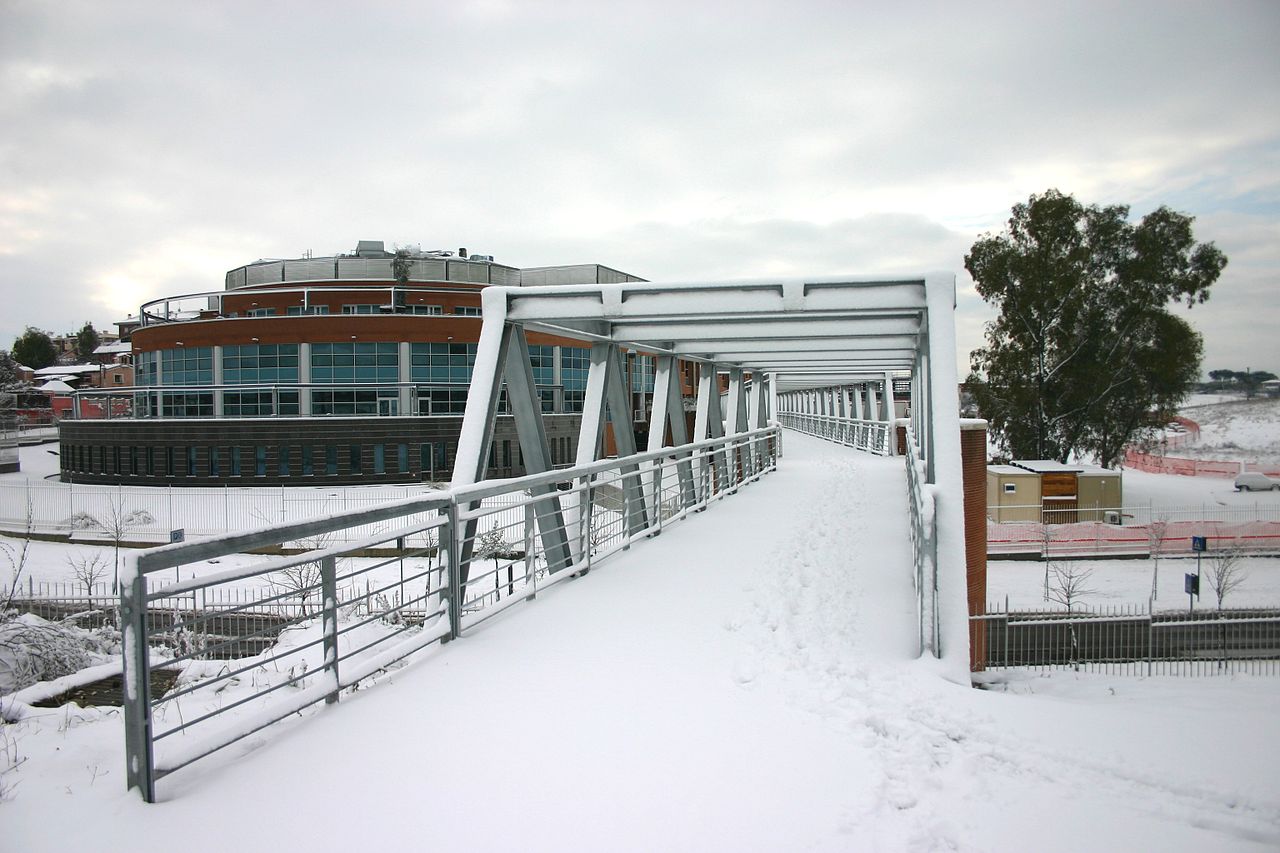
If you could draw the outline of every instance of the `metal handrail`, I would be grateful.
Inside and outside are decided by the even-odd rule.
[[[558,582],[585,574],[601,560],[704,508],[775,469],[781,429],[776,426],[513,479],[487,481],[382,504],[376,507],[215,538],[158,547],[128,556],[120,594],[124,657],[127,782],[153,802],[157,780],[317,702],[337,702],[342,691],[434,643],[451,639]],[[248,672],[264,672],[264,660],[279,676],[260,687],[255,674],[250,694],[173,714],[154,712],[178,695],[189,704],[202,694],[215,695]],[[169,697],[151,699],[151,677],[157,669],[196,666],[209,655],[243,657],[247,649],[260,657],[186,675]],[[308,543],[306,553],[274,557],[202,575],[184,567],[229,555],[293,543]],[[197,599],[208,589],[251,584],[268,591],[235,608],[202,609]],[[272,639],[283,630],[312,631],[298,642],[275,647]],[[282,591],[280,574],[301,569],[304,579]],[[153,660],[156,640],[172,645],[173,657]],[[363,532],[353,541],[332,544],[337,535],[359,528]],[[319,669],[305,667],[304,652],[322,657]],[[545,544],[568,543],[567,551],[550,552]],[[236,622],[246,623],[239,633],[228,635]]]

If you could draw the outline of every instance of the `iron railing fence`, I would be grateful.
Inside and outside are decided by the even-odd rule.
[[[786,412],[778,414],[778,421],[785,427],[861,450],[881,455],[892,455],[892,445],[893,424],[882,421],[847,418],[834,416],[791,412]]]
[[[1268,608],[1152,612],[1146,604],[1079,611],[1012,611],[989,605],[986,614],[969,617],[985,641],[974,644],[984,651],[975,669],[997,670],[1016,669],[1048,670],[1066,669],[1124,675],[1228,675],[1238,673],[1280,675],[1280,609]]]
[[[169,531],[183,529],[187,536],[210,536],[277,523],[290,523],[323,514],[349,512],[415,496],[433,495],[433,487],[424,484],[330,487],[178,487],[116,486],[29,481],[0,482],[0,529],[20,534],[29,528],[33,533],[69,536],[74,540],[97,544],[120,542],[156,544],[169,541]],[[341,534],[353,538],[365,535],[365,531],[351,531]]]
[[[131,555],[121,580],[120,616],[124,641],[127,783],[154,802],[156,781],[317,702],[336,702],[343,691],[438,641],[452,639],[557,582],[587,573],[597,562],[732,493],[776,468],[780,431],[778,426],[510,480],[487,481],[306,521],[296,521],[214,539],[168,545]],[[178,673],[174,687],[161,698],[151,699],[151,677],[160,669]],[[207,607],[210,592],[239,589],[234,606]],[[266,548],[289,550],[302,546],[301,554],[252,557],[245,552]]]

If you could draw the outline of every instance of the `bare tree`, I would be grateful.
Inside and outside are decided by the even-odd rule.
[[[89,526],[95,526],[101,528],[112,542],[114,550],[114,562],[112,574],[112,593],[118,592],[118,581],[120,565],[120,550],[123,542],[131,528],[155,523],[155,519],[148,511],[141,509],[133,510],[126,505],[123,493],[108,498],[107,509],[100,518],[84,514],[84,523]]]
[[[1150,556],[1153,562],[1151,597],[1154,601],[1158,596],[1158,572],[1160,553],[1168,533],[1168,520],[1166,515],[1153,513],[1147,529]]]
[[[1097,591],[1087,585],[1094,571],[1075,560],[1061,560],[1050,563],[1051,577],[1048,592],[1048,599],[1065,606],[1069,612],[1081,599],[1094,594]]]
[[[105,558],[101,554],[92,551],[87,553],[79,552],[66,558],[67,563],[71,570],[73,578],[84,587],[88,596],[92,597],[95,586],[105,580],[109,572],[109,567]]]
[[[494,573],[495,591],[500,593],[499,558],[508,553],[511,548],[496,520],[489,531],[480,535],[475,544],[474,551],[475,557],[482,559],[489,558],[493,559],[495,569]],[[513,594],[514,587],[513,578],[509,578],[509,594]]]
[[[3,607],[0,607],[0,616],[11,608],[19,587],[28,556],[34,524],[33,505],[29,496],[26,500],[24,526],[24,533],[21,539],[21,545],[16,547],[5,543],[0,543],[0,553],[11,568],[11,582]]]
[[[1042,550],[1042,557],[1045,567],[1043,583],[1043,600],[1050,601],[1051,568],[1052,564],[1051,553],[1054,540],[1054,531],[1052,526],[1044,521],[1042,514],[1040,526],[1040,534]]]
[[[1237,541],[1232,541],[1227,547],[1213,551],[1207,556],[1207,578],[1209,586],[1215,596],[1218,610],[1222,609],[1224,599],[1248,577],[1244,565],[1244,554],[1241,544]]]

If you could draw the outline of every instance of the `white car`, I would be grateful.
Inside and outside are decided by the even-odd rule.
[[[1280,481],[1261,473],[1249,472],[1240,474],[1234,481],[1236,491],[1280,490]]]

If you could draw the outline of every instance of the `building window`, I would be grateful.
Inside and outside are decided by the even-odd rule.
[[[171,392],[164,392],[159,395],[161,408],[160,416],[170,418],[213,418],[214,405],[212,392],[189,393]]]
[[[306,307],[302,306],[289,306],[286,313],[290,316],[317,315],[329,315],[329,306],[324,305]]]
[[[266,446],[255,446],[255,476],[262,477],[266,475]]]
[[[381,343],[313,343],[311,351],[312,381],[316,383],[397,383],[399,378],[399,360],[398,345],[393,342]]]
[[[419,459],[420,473],[434,478],[433,457],[433,445],[429,443],[421,443],[420,448]]]
[[[152,477],[155,473],[155,459],[154,452],[155,448],[151,446],[147,446],[145,449],[145,456],[146,474]]]
[[[238,446],[234,446],[230,449],[231,459],[231,476],[241,476],[242,472],[241,461],[241,448]]]
[[[114,384],[123,384],[123,376],[118,372],[113,374],[112,380]]]
[[[398,391],[394,388],[377,389],[323,390],[312,391],[312,415],[319,416],[388,415],[398,414]]]
[[[160,351],[161,382],[167,386],[203,385],[213,384],[213,347],[187,347]]]
[[[362,474],[361,457],[361,445],[357,444],[353,444],[349,446],[349,462],[351,474]]]
[[[287,416],[297,416],[299,412],[299,395],[297,391],[282,391],[263,390],[259,391],[223,392],[224,416],[228,418],[241,418]]]
[[[196,476],[197,472],[197,447],[193,445],[187,447],[187,464],[186,475],[190,477]]]
[[[287,445],[282,445],[278,447],[278,474],[282,477],[290,476],[290,447]]]
[[[312,445],[306,444],[301,447],[301,459],[302,473],[305,477],[314,475],[313,455],[313,449]]]
[[[414,305],[408,307],[408,313],[416,315],[438,316],[443,315],[443,306],[439,305]]]
[[[327,475],[337,475],[337,460],[338,454],[336,445],[325,445],[326,468],[325,471]]]
[[[1016,483],[1004,483],[1004,494],[1016,494]]]
[[[265,307],[267,308],[251,308],[246,313],[248,317],[265,317],[275,315],[277,312],[275,308]]]
[[[385,455],[385,444],[378,443],[373,445],[373,473],[378,474],[386,474]]]
[[[410,472],[409,455],[409,448],[407,443],[400,443],[398,446],[397,460],[399,473],[405,474]]]
[[[590,348],[562,347],[561,352],[561,384],[564,389],[564,411],[573,413],[582,411],[590,365]]]
[[[138,448],[134,446],[129,449],[129,461],[130,469],[129,473],[134,476],[138,475],[139,471]]]
[[[344,304],[342,307],[342,314],[376,314],[381,312],[382,305],[376,304]]]
[[[465,411],[465,406],[469,388],[425,388],[419,390],[419,415],[462,415]]]
[[[174,476],[175,472],[175,466],[174,447],[165,447],[165,476]]]
[[[252,344],[224,346],[222,356],[223,384],[272,384],[281,383],[296,384],[299,379],[299,348],[297,344]]]
[[[454,315],[459,316],[482,317],[482,308],[478,306],[454,306],[453,311]]]
[[[655,357],[637,354],[631,357],[631,392],[652,394],[654,390],[656,361]]]
[[[476,355],[477,344],[472,343],[412,343],[410,347],[410,376],[413,382],[436,384],[458,384],[465,385],[470,383]]]
[[[216,478],[221,476],[220,455],[219,447],[214,446],[209,446],[209,457],[210,477]]]

